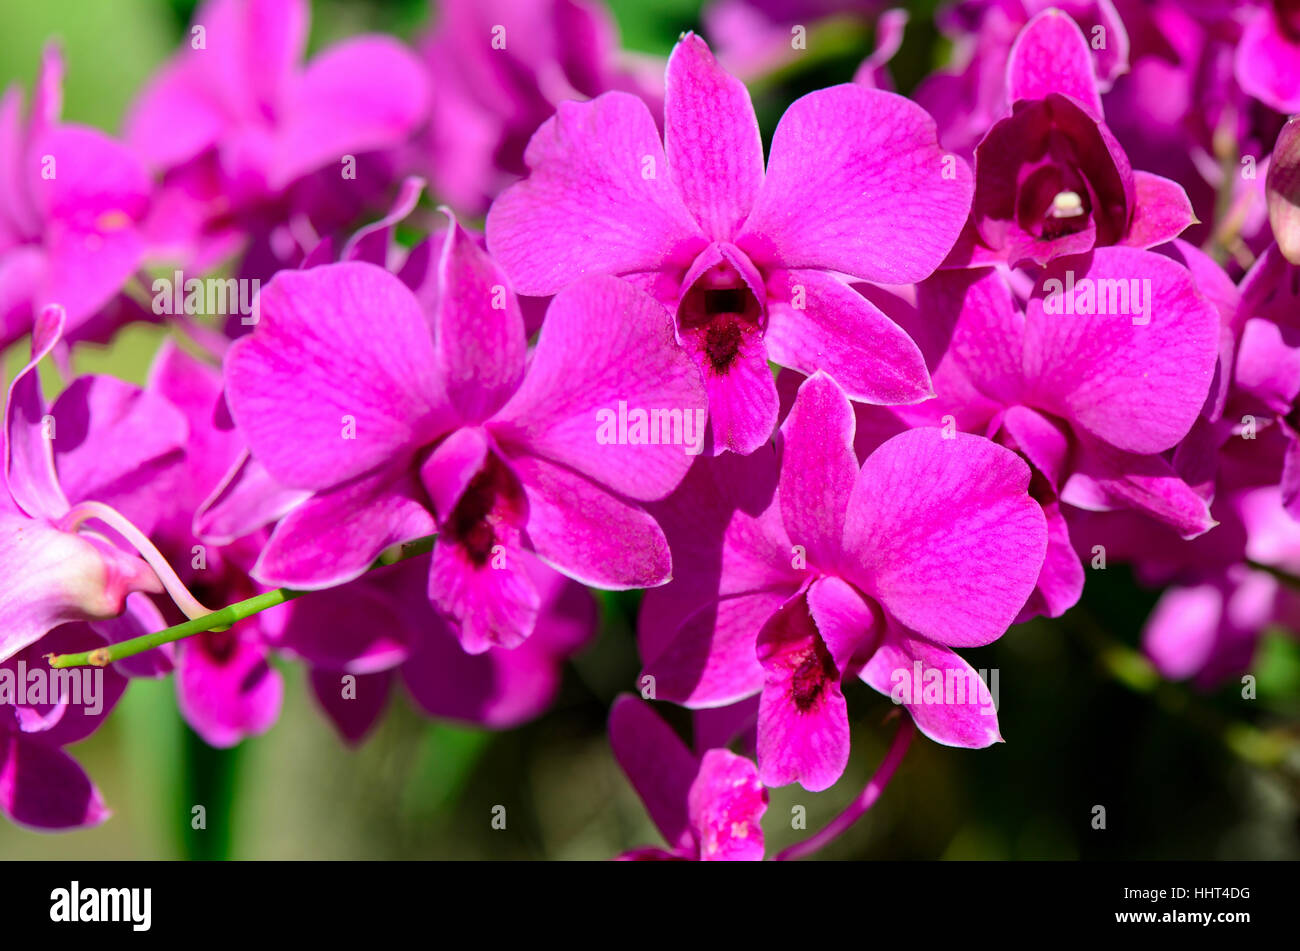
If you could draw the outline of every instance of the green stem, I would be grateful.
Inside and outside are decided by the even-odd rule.
[[[211,630],[228,628],[236,622],[312,592],[278,588],[230,605],[203,616],[189,620],[157,632],[81,653],[51,654],[45,657],[52,668],[63,668],[86,666],[103,667],[115,662],[181,639]],[[370,571],[431,551],[435,536],[427,536],[390,549],[381,555]]]
[[[224,607],[209,614],[156,632],[85,652],[46,656],[50,666],[56,668],[87,666],[103,667],[115,662],[181,639],[219,627],[226,628],[238,621],[308,593],[279,588]]]

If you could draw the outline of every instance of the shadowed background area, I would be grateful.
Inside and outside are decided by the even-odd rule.
[[[613,698],[635,688],[638,666],[633,633],[637,595],[603,595],[600,638],[568,665],[552,711],[529,725],[503,734],[428,720],[397,694],[376,731],[357,750],[346,747],[314,705],[301,667],[282,662],[287,689],[281,721],[268,733],[233,750],[211,750],[179,719],[172,682],[135,681],[106,726],[71,750],[95,779],[115,815],[100,828],[58,836],[37,835],[0,822],[0,858],[367,858],[603,859],[636,845],[661,844],[644,808],[614,762],[604,729]],[[1064,619],[1019,625],[992,646],[964,653],[974,668],[997,670],[1003,744],[983,751],[957,750],[918,739],[886,794],[862,822],[822,854],[827,858],[1026,859],[1300,858],[1300,734],[1300,648],[1280,631],[1268,637],[1253,669],[1259,699],[1245,699],[1235,681],[1212,695],[1156,680],[1133,648],[1157,593],[1140,589],[1124,567],[1090,572],[1082,603]],[[129,98],[183,36],[194,5],[184,0],[53,0],[40,4],[6,2],[0,42],[0,82],[31,84],[45,40],[60,37],[67,59],[65,116],[117,132]],[[824,824],[854,796],[882,758],[895,728],[890,701],[860,684],[846,688],[853,725],[852,761],[840,783],[820,795],[795,787],[773,790],[765,824],[769,856]],[[809,89],[847,80],[872,46],[871,29],[851,30],[754,88],[759,120],[767,138],[788,102]],[[424,0],[313,3],[312,48],[368,28],[413,38],[429,19]],[[627,48],[665,55],[681,31],[701,26],[698,0],[611,2]],[[110,348],[79,348],[74,367],[142,382],[163,329],[137,326],[123,332]],[[907,92],[946,53],[932,25],[933,3],[918,3],[891,71],[901,92]],[[1263,765],[1278,758],[1262,731],[1290,723],[1290,767]],[[2,355],[6,381],[22,363],[22,345]],[[790,828],[798,806],[807,810],[807,832]],[[689,736],[689,715],[661,710]],[[506,829],[492,828],[495,806],[506,807]],[[1092,828],[1095,806],[1105,808],[1106,829]],[[201,806],[205,829],[193,828]]]

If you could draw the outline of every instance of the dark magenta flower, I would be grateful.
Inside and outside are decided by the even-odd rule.
[[[1088,46],[1076,22],[1055,8],[1038,15],[1023,28],[1011,50],[1006,74],[1010,112],[994,124],[975,151],[976,187],[970,228],[954,252],[952,264],[1035,263],[1041,266],[1058,257],[1111,245],[1149,248],[1177,237],[1194,219],[1184,189],[1174,181],[1132,169],[1127,156],[1106,125]]]
[[[608,93],[589,103],[567,103],[534,135],[526,156],[531,175],[497,199],[487,218],[487,243],[521,294],[549,295],[589,274],[617,274],[647,289],[675,316],[676,339],[697,366],[708,391],[714,448],[750,453],[772,437],[779,405],[768,360],[811,374],[820,368],[832,374],[852,399],[881,403],[911,403],[931,395],[923,359],[912,340],[840,276],[889,283],[915,282],[931,273],[949,251],[969,211],[971,176],[963,161],[940,150],[931,117],[904,98],[851,83],[820,90],[795,101],[777,127],[766,169],[754,109],[745,86],[718,66],[704,41],[691,33],[678,44],[668,64],[663,141],[644,103],[626,94]]]
[[[915,90],[915,99],[937,119],[943,144],[967,156],[1009,107],[1007,65],[1016,37],[1031,19],[1049,9],[1059,9],[1080,25],[1089,40],[1091,68],[1099,90],[1105,92],[1128,69],[1129,39],[1125,24],[1111,0],[963,0],[943,6],[937,14],[938,27],[953,43],[952,63],[926,77]]]

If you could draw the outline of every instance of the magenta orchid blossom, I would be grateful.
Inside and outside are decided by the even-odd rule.
[[[767,786],[799,782],[806,790],[823,790],[838,780],[849,758],[848,717],[840,682],[857,675],[880,692],[901,697],[925,734],[948,745],[982,747],[999,740],[996,716],[975,688],[961,700],[924,698],[918,670],[954,670],[980,678],[951,648],[986,644],[1000,637],[1028,599],[1043,562],[1048,537],[1042,512],[1028,494],[1030,469],[1015,454],[980,437],[922,428],[888,439],[860,466],[853,449],[855,416],[837,382],[820,373],[805,381],[782,428],[780,461],[764,453],[742,461],[699,463],[677,495],[656,510],[676,547],[680,580],[646,595],[639,640],[647,676],[654,678],[656,696],[696,708],[719,707],[758,693],[758,776]]]
[[[21,88],[9,87],[0,103],[0,350],[31,331],[36,317],[48,304],[60,303],[66,314],[65,336],[73,339],[121,290],[138,265],[146,247],[140,230],[149,202],[149,187],[143,168],[126,147],[97,130],[62,121],[63,59],[56,45],[45,50],[27,116],[23,117]]]
[[[768,793],[759,779],[753,762],[724,748],[713,748],[697,757],[645,703],[625,695],[615,701],[610,714],[609,732],[615,758],[642,799],[654,823],[668,843],[670,848],[644,847],[623,854],[620,858],[630,860],[756,861],[764,858],[764,838],[761,822],[768,805]]]
[[[129,549],[140,542],[152,554],[144,533],[127,516],[148,525],[146,507],[131,504],[170,461],[184,439],[183,420],[148,405],[148,397],[110,377],[82,377],[47,411],[36,370],[38,363],[56,346],[66,322],[61,307],[43,310],[34,328],[32,358],[10,385],[6,407],[4,451],[6,490],[0,496],[3,548],[0,552],[0,605],[7,621],[0,635],[0,658],[7,659],[64,622],[114,619],[126,609],[132,592],[162,592],[163,584],[153,568]],[[86,526],[92,521],[107,528],[109,533]],[[99,499],[117,500],[123,512]]]
[[[531,174],[496,200],[486,220],[489,247],[521,294],[551,295],[589,273],[618,274],[646,289],[675,316],[676,339],[698,368],[708,393],[714,447],[749,454],[770,438],[777,423],[778,402],[768,360],[808,373],[824,368],[856,399],[879,403],[914,403],[932,394],[923,359],[912,340],[870,302],[849,288],[840,275],[894,284],[922,279],[936,268],[953,245],[969,209],[972,179],[965,163],[939,149],[933,120],[902,97],[852,84],[823,89],[792,104],[775,132],[766,170],[754,110],[744,85],[719,67],[703,40],[688,34],[675,49],[668,63],[663,141],[643,103],[625,94],[608,93],[587,104],[566,103],[534,136],[525,155]]]
[[[1190,203],[1180,184],[1155,175],[1133,170],[1122,147],[1105,124],[1103,108],[1086,39],[1075,21],[1057,9],[1049,9],[1033,18],[1017,36],[1006,68],[1009,113],[990,128],[975,150],[975,191],[971,226],[949,263],[987,264],[1032,262],[1041,266],[1058,257],[1111,245],[1150,248],[1175,238],[1194,221]]]
[[[684,355],[671,345],[669,319],[648,296],[612,278],[587,281],[556,297],[530,361],[518,306],[493,263],[458,225],[448,230],[439,269],[440,298],[431,321],[402,281],[369,264],[346,263],[281,274],[261,295],[261,322],[249,339],[237,343],[225,360],[231,411],[257,457],[279,484],[315,492],[280,522],[252,573],[266,583],[312,588],[335,585],[359,576],[390,545],[439,532],[429,577],[429,599],[459,623],[462,643],[470,652],[520,644],[533,629],[539,606],[537,589],[517,562],[526,549],[587,584],[613,588],[651,586],[667,580],[671,569],[667,545],[654,521],[630,499],[651,500],[671,492],[690,464],[689,446],[630,441],[611,450],[597,441],[598,410],[617,413],[619,406],[675,412],[679,421],[696,418],[704,397]]]
[[[1011,105],[1007,64],[1012,49],[1026,24],[1049,9],[1060,10],[1077,24],[1089,40],[1089,68],[1101,93],[1109,90],[1116,79],[1128,71],[1129,34],[1112,0],[964,0],[943,6],[937,22],[954,44],[954,65],[927,76],[915,91],[916,100],[936,117],[944,144],[969,156],[982,137]]]
[[[1137,509],[1190,539],[1214,526],[1208,499],[1182,477],[1166,454],[1187,436],[1203,407],[1215,372],[1220,332],[1219,314],[1197,290],[1189,271],[1163,256],[1129,248],[1102,248],[1086,256],[1059,259],[1046,269],[1026,302],[1018,300],[1004,274],[996,269],[941,273],[918,289],[918,320],[941,320],[955,314],[950,339],[933,375],[939,398],[921,407],[888,410],[906,425],[948,425],[992,438],[1023,454],[1037,473],[1035,496],[1042,504],[1051,531],[1048,557],[1029,610],[1057,617],[1077,601],[1084,582],[1083,569],[1071,545],[1065,512],[1071,507],[1086,510]],[[1107,295],[1137,287],[1123,309]]]

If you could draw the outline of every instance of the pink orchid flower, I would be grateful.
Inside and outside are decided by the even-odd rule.
[[[766,451],[743,460],[713,459],[696,465],[680,491],[655,510],[671,540],[680,567],[673,585],[647,593],[641,616],[640,643],[646,674],[654,678],[656,696],[695,708],[723,706],[758,693],[758,777],[769,787],[797,781],[811,791],[826,789],[842,775],[849,753],[848,716],[840,682],[853,675],[907,705],[922,732],[944,744],[981,748],[999,740],[996,716],[976,685],[980,678],[951,648],[984,645],[1000,637],[1026,602],[1043,563],[1048,538],[1041,509],[1028,495],[1030,469],[1015,454],[980,437],[925,428],[902,433],[882,443],[860,467],[854,451],[855,417],[844,392],[821,372],[804,381],[783,426],[779,463]],[[923,696],[923,682],[929,671],[953,671],[976,688],[958,699]]]
[[[654,823],[670,846],[667,850],[650,846],[622,854],[619,859],[643,860],[756,861],[763,859],[765,846],[761,821],[768,804],[768,792],[760,782],[753,762],[722,748],[709,749],[697,757],[653,711],[650,705],[625,694],[614,701],[609,720],[610,741],[616,759],[644,803]]]
[[[114,619],[138,599],[127,597],[133,592],[161,592],[168,581],[154,573],[164,565],[142,562],[129,547],[153,551],[145,535],[150,525],[147,501],[151,482],[174,458],[185,438],[184,423],[136,389],[109,377],[79,377],[48,411],[35,368],[57,344],[65,324],[62,308],[50,307],[38,317],[32,340],[32,358],[10,385],[5,416],[4,461],[6,491],[0,492],[0,611],[6,620],[0,635],[0,660],[9,658],[63,622]],[[107,528],[107,533],[85,527],[91,520]],[[111,507],[104,499],[115,501],[122,510]]]
[[[601,412],[615,413],[619,405],[680,411],[696,419],[703,410],[704,394],[684,355],[672,345],[669,319],[654,301],[624,281],[593,277],[554,299],[530,361],[519,307],[494,263],[458,225],[448,228],[438,269],[438,300],[430,313],[400,279],[371,264],[351,262],[280,274],[260,295],[261,320],[253,334],[232,346],[225,363],[229,406],[253,453],[277,484],[316,493],[280,520],[252,574],[264,583],[304,588],[328,587],[356,578],[390,545],[438,532],[429,578],[430,599],[457,623],[464,646],[471,652],[518,645],[533,630],[540,596],[516,557],[528,549],[575,580],[606,588],[651,587],[669,578],[670,552],[657,525],[636,502],[663,497],[678,484],[692,459],[683,446],[628,439],[605,445],[597,438]]]
[[[550,295],[588,274],[618,274],[646,289],[675,316],[676,340],[698,368],[708,393],[714,449],[750,453],[772,437],[779,404],[768,360],[808,373],[824,368],[853,399],[876,403],[912,403],[932,395],[922,355],[906,334],[840,277],[899,284],[922,279],[934,270],[952,247],[969,210],[971,179],[967,165],[939,148],[933,121],[923,110],[899,96],[851,83],[820,90],[795,101],[777,127],[766,169],[754,109],[744,85],[719,67],[703,40],[690,33],[676,47],[668,63],[663,141],[645,104],[627,94],[607,93],[588,103],[566,103],[536,132],[525,155],[531,174],[495,201],[486,223],[488,245],[521,294]]]
[[[376,35],[354,37],[330,47],[303,66],[309,14],[306,0],[207,0],[196,11],[186,45],[153,79],[133,105],[127,120],[127,141],[164,178],[149,229],[155,252],[202,271],[254,240],[270,271],[285,258],[294,261],[314,245],[317,232],[346,223],[373,195],[373,183],[391,181],[390,173],[345,175],[344,162],[401,147],[426,117],[429,99],[428,79],[415,56],[394,38]]]

